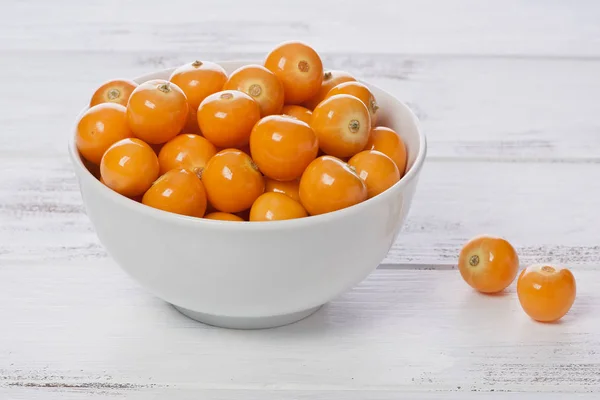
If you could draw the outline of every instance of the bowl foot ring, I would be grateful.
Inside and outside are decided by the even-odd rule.
[[[212,315],[194,311],[173,305],[174,308],[184,315],[192,319],[205,324],[218,327],[234,329],[262,329],[278,327],[294,323],[310,316],[321,308],[320,306],[298,312],[288,314],[264,317],[233,317]]]

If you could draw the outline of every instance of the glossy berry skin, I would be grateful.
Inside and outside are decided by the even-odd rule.
[[[232,73],[224,86],[224,90],[239,90],[249,95],[258,103],[262,117],[269,115],[280,113],[284,103],[284,90],[283,85],[273,73],[261,65],[247,65],[239,68]]]
[[[267,177],[265,180],[265,192],[272,192],[281,193],[286,195],[296,201],[300,203],[299,190],[299,179],[288,181],[279,181]]]
[[[296,105],[287,105],[283,107],[281,114],[285,116],[293,117],[310,125],[312,117],[312,111],[304,107]]]
[[[326,96],[326,98],[341,94],[345,94],[354,96],[361,100],[368,110],[371,118],[371,125],[375,126],[378,116],[377,110],[379,108],[374,96],[367,86],[357,81],[348,81],[340,84],[331,89]]]
[[[205,99],[199,106],[197,116],[200,129],[204,137],[216,146],[221,148],[236,147],[240,147],[248,144],[249,138],[253,127],[260,118],[260,109],[258,103],[247,94],[236,90],[227,90],[212,94]]]
[[[131,93],[127,107],[127,114],[130,127],[136,136],[149,144],[157,144],[166,142],[178,134],[185,125],[188,113],[188,105],[186,96],[177,85],[165,80],[155,79],[141,84]]]
[[[224,85],[227,80],[227,74],[223,67],[213,62],[196,60],[196,61],[183,65],[175,69],[170,76],[169,80],[174,83],[183,90],[187,98],[189,106],[189,111],[187,120],[184,128],[187,133],[199,133],[197,118],[197,110],[201,102],[208,96],[222,90]]]
[[[264,62],[264,66],[276,75],[283,85],[285,96],[285,104],[300,104],[316,95],[320,89],[323,78],[323,65],[320,57],[315,50],[303,42],[295,41],[290,41],[282,43],[269,52]]]
[[[322,214],[346,208],[359,203],[367,199],[367,187],[361,178],[344,162],[332,156],[321,156],[309,164],[302,176],[300,180],[299,189],[299,194],[302,204],[309,214],[314,215]]]
[[[104,153],[111,145],[124,138],[132,137],[133,133],[130,129],[127,121],[126,108],[120,104],[112,103],[102,103],[88,109],[78,122],[76,136],[76,145],[82,156],[91,163],[98,165]]]
[[[347,163],[354,168],[359,177],[365,182],[368,192],[368,198],[374,197],[388,189],[400,180],[400,175],[396,164],[387,156],[380,152],[372,150],[368,150],[357,153]]]
[[[139,85],[131,80],[119,79],[108,81],[101,85],[94,93],[90,102],[90,108],[98,104],[110,102],[126,106],[129,98],[134,89]]]
[[[474,289],[484,293],[496,293],[501,291],[508,287],[514,280],[517,274],[519,266],[519,261],[517,253],[511,244],[503,238],[487,235],[481,235],[470,240],[462,247],[459,257],[458,268],[463,279]]]
[[[554,322],[562,318],[571,309],[576,297],[576,284],[574,276],[569,269],[540,264],[529,266],[522,271],[517,281],[517,292],[520,304],[525,312],[533,319],[540,322]]]
[[[364,148],[368,140],[371,124],[369,112],[363,102],[354,96],[346,95],[338,95],[327,98],[314,109],[311,121],[311,126],[316,134],[319,141],[319,146],[324,153],[340,158],[350,157],[359,152]]]
[[[264,191],[264,178],[250,157],[245,153],[236,149],[226,149],[217,153],[207,164],[202,174],[202,180],[205,186],[210,204],[219,211],[233,213],[243,211],[250,208],[254,202]]]
[[[201,181],[194,173],[184,169],[173,169],[158,178],[145,193],[142,200],[143,204],[165,211],[182,215],[196,217],[203,217],[206,210],[207,204],[206,192]]]
[[[258,197],[251,207],[249,218],[250,221],[272,221],[293,219],[307,217],[308,215],[306,211],[300,203],[292,199],[284,194],[272,192],[267,192]]]
[[[244,221],[244,219],[234,214],[216,211],[211,213],[204,216],[205,219],[219,220],[226,221],[231,221],[240,222]]]
[[[285,181],[298,179],[310,162],[314,160],[318,152],[318,142],[315,134],[308,124],[298,120],[276,115],[272,115],[262,119],[254,126],[250,138],[250,150],[254,161],[263,174],[270,178]]]
[[[102,180],[105,185],[124,196],[131,197],[139,196],[145,193],[159,176],[159,164],[156,154],[150,146],[141,140],[136,138],[127,138],[115,143],[107,150],[102,158],[100,165],[100,171]]]
[[[340,84],[345,82],[356,81],[356,79],[350,74],[344,71],[336,70],[330,70],[325,72],[324,73],[322,83],[320,88],[317,94],[303,104],[307,109],[313,110],[327,95],[331,89]]]
[[[217,153],[215,146],[202,136],[191,134],[180,134],[175,137],[163,145],[159,152],[158,157],[160,168],[160,173],[163,174],[173,169],[179,169],[184,168],[189,170],[195,172],[204,168],[209,160]]]
[[[405,144],[399,135],[392,129],[380,126],[372,129],[369,135],[369,138],[363,150],[377,150],[389,156],[397,165],[401,177],[406,173],[407,159],[407,150]]]

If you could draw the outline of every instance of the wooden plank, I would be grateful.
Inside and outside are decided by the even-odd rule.
[[[578,1],[576,6],[568,2],[519,1],[483,2],[475,0],[426,1],[394,0],[365,2],[361,0],[328,1],[310,0],[282,3],[276,0],[257,0],[250,3],[233,0],[197,3],[191,0],[173,0],[167,6],[160,0],[139,1],[95,0],[86,2],[30,0],[3,2],[2,15],[10,15],[0,28],[0,49],[30,49],[146,51],[150,50],[263,51],[283,40],[300,39],[309,41],[323,51],[404,53],[413,54],[453,54],[599,57],[600,53],[600,5],[594,0]]]
[[[478,58],[411,57],[380,54],[349,54],[326,55],[325,62],[331,68],[345,69],[391,92],[410,105],[420,117],[429,141],[429,160],[454,159],[600,162],[600,123],[597,117],[597,106],[600,102],[600,61]],[[0,74],[12,77],[3,83],[4,90],[12,95],[0,97],[0,106],[4,112],[0,116],[3,133],[0,137],[0,156],[5,157],[35,157],[62,154],[76,117],[98,85],[108,79],[118,77],[133,77],[155,70],[175,66],[196,58],[215,59],[261,59],[262,55],[255,53],[168,53],[152,52],[144,53],[15,51],[1,53],[0,57],[13,61],[0,65]]]
[[[468,392],[461,391],[453,392],[421,392],[362,390],[272,390],[251,389],[239,390],[219,389],[207,390],[172,388],[150,388],[120,387],[113,388],[109,385],[99,385],[95,388],[44,387],[40,388],[22,387],[0,388],[0,394],[9,399],[38,400],[76,400],[125,398],[129,400],[192,400],[200,398],[215,400],[338,400],[396,400],[402,398],[418,400],[558,400],[564,399],[564,394],[558,393],[532,393],[482,392],[478,391]],[[569,394],[569,399],[597,399],[597,394],[587,393]],[[125,384],[124,386],[134,386]]]
[[[385,264],[401,265],[408,264],[412,267],[451,267],[455,265],[460,247],[472,236],[483,233],[503,235],[516,246],[523,263],[542,262],[555,262],[596,268],[600,260],[600,249],[596,225],[589,222],[598,220],[597,198],[600,194],[600,164],[558,164],[463,162],[426,162],[413,204],[403,231],[385,260]],[[78,187],[68,160],[54,158],[28,159],[0,160],[0,193],[0,260],[15,262],[38,262],[42,260],[66,261],[107,257],[84,213]]]
[[[5,264],[0,270],[0,320],[11,321],[0,330],[0,384],[2,388],[75,389],[82,391],[193,390],[199,393],[219,390],[297,392],[437,392],[462,393],[467,392],[588,393],[600,390],[600,331],[596,311],[600,296],[600,271],[575,271],[578,287],[578,297],[570,313],[558,324],[539,324],[529,319],[520,309],[513,286],[502,296],[486,296],[475,293],[462,281],[457,271],[378,270],[356,288],[324,307],[313,316],[298,323],[277,329],[253,331],[224,330],[203,325],[182,316],[169,306],[145,292],[109,262],[51,265],[47,262],[23,268],[17,264]]]

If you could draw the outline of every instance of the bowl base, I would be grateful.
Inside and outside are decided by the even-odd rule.
[[[298,312],[288,314],[264,317],[230,317],[207,314],[190,310],[173,305],[174,308],[184,315],[192,319],[205,324],[222,328],[239,329],[261,329],[272,328],[287,325],[296,322],[308,317],[321,308],[321,306]]]

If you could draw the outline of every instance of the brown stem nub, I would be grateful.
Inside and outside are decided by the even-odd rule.
[[[249,88],[248,91],[249,94],[254,97],[258,97],[262,92],[262,89],[260,85],[256,84],[252,84]]]
[[[371,99],[370,103],[370,107],[373,113],[378,112],[376,111],[380,108],[379,107],[374,99]]]
[[[196,68],[197,68],[203,65],[203,63],[201,61],[197,60],[195,60],[191,65]]]
[[[540,269],[544,272],[549,273],[554,273],[555,271],[555,269],[553,267],[549,266],[544,266]]]
[[[158,90],[159,90],[164,93],[169,93],[171,90],[170,86],[170,82],[167,82],[158,86]]]
[[[107,93],[107,99],[110,100],[115,100],[119,98],[121,94],[121,93],[118,89],[114,88],[111,88]]]
[[[360,123],[359,121],[354,119],[355,120],[351,120],[348,125],[348,128],[351,133],[355,133],[359,131],[360,129]]]
[[[332,73],[328,71],[324,73],[323,80],[326,81],[330,80],[332,77]]]
[[[222,93],[220,96],[221,99],[227,100],[233,98],[233,95],[230,93],[225,92],[227,93]]]
[[[298,62],[298,68],[300,71],[305,73],[309,71],[310,67],[309,63],[307,61],[303,60],[302,60]]]
[[[199,179],[202,179],[202,177],[204,169],[203,167],[194,167],[192,171]]]
[[[469,260],[469,264],[474,267],[478,265],[480,261],[480,260],[478,255],[472,255]]]

